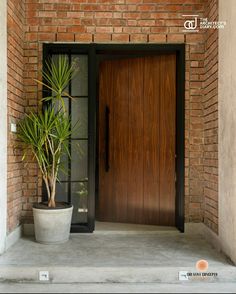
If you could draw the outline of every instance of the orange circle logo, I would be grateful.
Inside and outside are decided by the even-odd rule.
[[[197,270],[202,272],[207,270],[208,268],[208,262],[205,260],[199,260],[198,262],[197,260],[196,267]]]

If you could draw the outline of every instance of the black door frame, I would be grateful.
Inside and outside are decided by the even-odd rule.
[[[97,104],[98,86],[99,64],[101,60],[113,58],[140,56],[171,53],[176,53],[176,141],[176,226],[180,232],[184,232],[184,176],[185,140],[185,51],[185,44],[97,44],[93,43],[89,44],[81,44],[77,43],[69,44],[52,43],[54,44],[43,44],[43,55],[44,65],[46,60],[53,54],[88,54],[88,82],[89,91],[88,95],[89,99],[88,104],[88,175],[89,180],[88,187],[88,223],[86,226],[78,224],[71,226],[71,232],[93,232],[95,228],[95,221],[96,215],[95,211],[97,195],[98,179],[98,169],[96,165],[97,155],[97,140],[98,134],[97,119],[98,109]],[[45,197],[44,191],[42,196]]]

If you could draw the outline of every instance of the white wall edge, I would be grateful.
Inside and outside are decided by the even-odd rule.
[[[236,32],[235,28],[236,22],[235,16],[236,12],[236,0],[219,0],[219,20],[227,22],[225,28],[219,30],[219,53],[218,64],[219,70],[218,97],[218,110],[219,126],[218,147],[219,169],[219,201],[218,205],[219,209],[219,235],[223,251],[236,265],[236,180],[236,138],[235,134],[236,124],[236,118],[235,114],[236,110],[236,61],[235,57],[236,45]]]
[[[7,250],[17,242],[22,236],[22,227],[21,225],[19,226],[12,232],[7,236],[6,240],[6,244],[5,249]]]
[[[0,255],[4,252],[6,248],[7,222],[7,0],[1,0],[0,3],[0,56],[1,60],[0,81],[0,95],[1,99],[0,116],[0,124],[1,128],[0,141],[0,161],[1,165],[0,172]]]

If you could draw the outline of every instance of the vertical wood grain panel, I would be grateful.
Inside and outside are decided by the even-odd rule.
[[[140,223],[158,225],[175,225],[175,161],[176,119],[176,58],[174,54],[156,56],[107,61],[103,62],[100,67],[99,92],[99,220],[118,222]],[[105,108],[107,104],[110,109],[110,171],[105,173]]]
[[[127,222],[127,196],[129,183],[128,182],[128,169],[127,171],[128,153],[127,145],[128,143],[128,102],[129,104],[128,95],[129,84],[128,75],[128,60],[117,60],[113,62],[113,83],[114,93],[112,98],[114,104],[113,111],[114,112],[110,114],[113,115],[113,127],[112,134],[114,141],[113,149],[111,149],[111,154],[113,151],[114,161],[114,165],[110,166],[113,171],[113,195],[114,217],[117,222]]]
[[[99,144],[99,220],[110,221],[115,221],[114,214],[113,187],[113,171],[111,168],[109,172],[105,172],[105,110],[106,106],[109,106],[111,114],[113,110],[113,99],[111,99],[113,95],[113,63],[110,61],[105,61],[100,64],[99,81]],[[112,166],[114,162],[112,152],[110,154],[110,163]],[[110,115],[110,129],[113,125],[113,117],[114,116]],[[110,148],[113,149],[113,137],[110,137]]]
[[[159,132],[160,118],[159,103],[160,95],[159,91],[160,87],[160,70],[159,66],[160,58],[158,55],[153,57],[146,57],[144,61],[144,105],[143,109],[144,115],[144,138],[143,136],[144,144],[144,215],[145,217],[144,222],[147,224],[159,224],[159,203],[160,199],[159,190],[159,153],[160,143]]]
[[[160,200],[160,225],[175,225],[175,152],[176,128],[176,57],[173,53],[172,55],[162,55],[160,62],[160,126]]]
[[[143,110],[144,90],[143,86],[144,70],[144,59],[142,58],[129,59],[129,122],[128,120],[129,128],[129,135],[128,146],[127,146],[129,154],[128,163],[129,174],[128,193],[128,221],[132,223],[143,223],[143,171]]]

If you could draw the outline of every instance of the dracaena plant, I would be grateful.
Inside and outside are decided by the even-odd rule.
[[[69,141],[72,131],[71,121],[70,117],[66,111],[63,96],[71,98],[65,90],[76,72],[76,68],[75,64],[70,65],[66,56],[59,56],[58,60],[46,63],[46,68],[42,73],[43,81],[36,80],[37,83],[41,84],[49,90],[50,90],[51,95],[41,100],[47,101],[47,107],[40,111],[36,112],[31,112],[24,117],[18,124],[18,130],[17,135],[23,145],[24,152],[23,155],[23,161],[29,153],[33,155],[37,162],[40,170],[47,190],[48,202],[48,207],[56,207],[56,184],[59,172],[63,167],[61,160],[63,154],[68,154],[70,156],[68,147]]]

